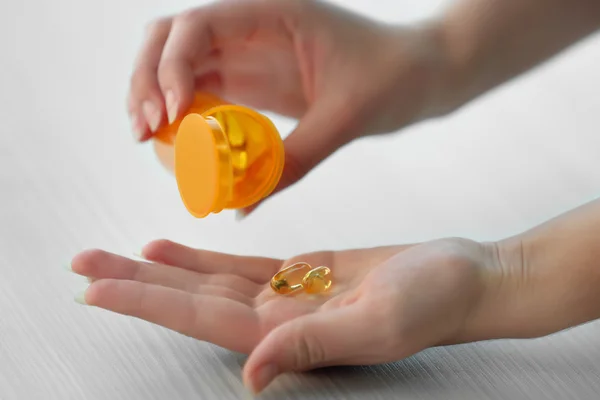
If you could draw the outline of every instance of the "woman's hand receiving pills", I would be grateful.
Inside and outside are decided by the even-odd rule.
[[[132,75],[128,106],[133,131],[140,141],[147,140],[161,126],[183,115],[190,105],[195,91],[212,92],[228,101],[298,119],[300,123],[285,141],[286,165],[277,192],[299,180],[315,166],[342,146],[360,136],[394,131],[402,127],[437,113],[436,101],[444,64],[439,37],[428,26],[401,27],[379,23],[324,2],[309,0],[232,0],[215,2],[151,23]]]
[[[146,320],[195,338],[250,355],[244,369],[244,380],[254,391],[260,391],[278,375],[290,371],[302,371],[324,366],[385,363],[407,357],[429,347],[481,339],[485,336],[485,318],[493,317],[492,304],[502,299],[501,292],[510,280],[501,266],[495,244],[482,244],[462,239],[446,239],[422,244],[306,254],[286,261],[266,258],[236,256],[193,249],[167,241],[151,242],[142,252],[148,262],[136,261],[99,250],[86,251],[73,258],[72,271],[91,278],[92,284],[79,299],[83,303]],[[283,267],[301,261],[316,266],[327,266],[331,271],[332,287],[323,294],[314,296],[303,293],[290,297],[275,293],[269,283],[272,276]]]

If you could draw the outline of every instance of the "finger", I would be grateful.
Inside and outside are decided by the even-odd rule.
[[[76,273],[93,279],[113,279],[130,280],[159,285],[185,291],[196,294],[204,294],[217,295],[241,302],[253,306],[255,296],[262,290],[262,286],[241,277],[233,275],[220,275],[204,274],[172,266],[137,261],[101,250],[90,250],[79,254],[72,260],[71,269]]]
[[[133,281],[105,279],[93,282],[84,294],[84,303],[121,314],[136,317],[178,332],[182,334],[238,352],[247,353],[256,345],[259,335],[258,317],[252,308],[229,299],[200,295],[196,295],[170,288]]]
[[[256,283],[261,284],[267,283],[277,271],[282,262],[281,260],[261,257],[239,256],[215,252],[194,249],[189,247],[166,240],[160,240],[149,243],[142,251],[144,258],[154,261],[176,266],[203,273],[210,274],[226,274],[237,275]]]
[[[200,92],[211,93],[219,97],[223,97],[223,84],[221,76],[219,73],[213,71],[209,71],[195,78],[194,88],[195,92]]]
[[[255,392],[259,392],[263,389],[279,374],[291,371],[300,371],[337,364],[339,359],[354,362],[360,362],[361,357],[369,357],[380,338],[373,331],[373,312],[369,313],[360,303],[355,303],[349,306],[329,311],[312,313],[306,316],[294,319],[280,326],[272,331],[262,340],[251,354],[244,368],[244,381]]]
[[[157,21],[149,26],[145,41],[137,58],[135,68],[131,78],[131,86],[129,96],[129,112],[132,119],[136,135],[138,140],[146,140],[156,131],[163,121],[164,117],[164,105],[163,96],[158,81],[157,72],[163,49],[170,32],[172,20],[168,17]]]
[[[275,30],[274,20],[277,14],[275,6],[267,6],[267,2],[243,1],[233,5],[228,2],[217,2],[190,10],[176,17],[162,56],[159,68],[159,80],[161,88],[167,99],[167,106],[169,121],[173,121],[191,106],[194,96],[194,75],[199,69],[203,72],[202,65],[206,63],[213,50],[226,43],[245,40],[257,32],[260,27],[268,29],[271,24]]]
[[[314,104],[300,121],[297,127],[284,141],[285,153],[285,164],[281,179],[275,189],[269,197],[283,190],[296,183],[321,162],[332,154],[343,145],[348,142],[349,135],[345,134],[345,119],[335,116],[340,108],[328,100],[324,100]],[[244,209],[238,211],[239,217],[245,217],[255,210],[264,200]]]
[[[148,139],[150,132],[148,125],[144,116],[140,110],[136,107],[131,107],[129,112],[130,116],[130,127],[135,140],[139,141],[143,141]]]

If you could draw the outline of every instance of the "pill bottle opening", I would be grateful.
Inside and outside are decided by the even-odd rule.
[[[236,209],[247,207],[261,200],[272,192],[280,179],[283,169],[283,144],[275,126],[268,118],[253,110],[242,106],[232,105],[220,105],[209,109],[202,113],[203,118],[216,120],[227,139],[231,163],[232,183],[231,191],[225,208]]]
[[[172,141],[174,135],[174,171],[181,198],[188,211],[197,218],[202,218],[211,213],[218,213],[224,209],[240,209],[255,204],[273,191],[282,175],[284,158],[283,143],[275,127],[268,118],[246,107],[225,104],[216,106],[199,113],[189,113],[179,124],[176,134],[165,135],[165,141],[157,140],[157,144]]]

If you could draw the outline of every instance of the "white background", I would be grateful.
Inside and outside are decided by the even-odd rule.
[[[540,68],[490,93],[452,116],[412,127],[397,135],[358,141],[330,158],[294,188],[268,201],[244,222],[237,222],[229,211],[200,221],[190,217],[181,203],[173,178],[160,167],[149,145],[134,144],[124,108],[129,76],[145,25],[153,18],[185,9],[200,1],[118,0],[3,0],[0,4],[0,288],[0,399],[88,399],[241,398],[246,395],[238,377],[243,358],[139,321],[73,304],[72,296],[84,283],[61,269],[78,251],[95,246],[130,256],[149,240],[163,237],[208,249],[234,253],[289,257],[300,252],[421,241],[446,236],[462,236],[480,240],[498,239],[521,231],[600,195],[600,37],[591,38]],[[369,394],[398,398],[520,398],[525,392],[534,398],[587,398],[600,388],[600,345],[596,323],[551,338],[524,343],[502,342],[433,350],[390,367],[282,378],[270,398],[299,398],[301,389],[312,398],[347,398]],[[408,22],[431,15],[446,1],[357,0],[338,3],[387,21]],[[294,127],[294,121],[274,118],[284,136]]]

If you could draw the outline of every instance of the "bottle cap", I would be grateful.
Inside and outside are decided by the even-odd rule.
[[[284,159],[283,143],[271,121],[253,110],[244,107],[232,105],[221,105],[199,113],[191,113],[185,116],[179,125],[175,137],[174,171],[181,198],[189,213],[200,219],[211,213],[217,213],[226,208],[242,208],[252,205],[268,195],[274,190],[282,174]],[[241,178],[234,171],[238,134],[242,136],[248,166]]]
[[[205,118],[198,114],[188,114],[181,122],[175,140],[175,174],[180,195],[185,206],[192,215],[198,218],[202,218],[213,212],[218,212],[223,209],[228,199],[233,177],[229,147],[224,133],[217,122],[211,118]]]

